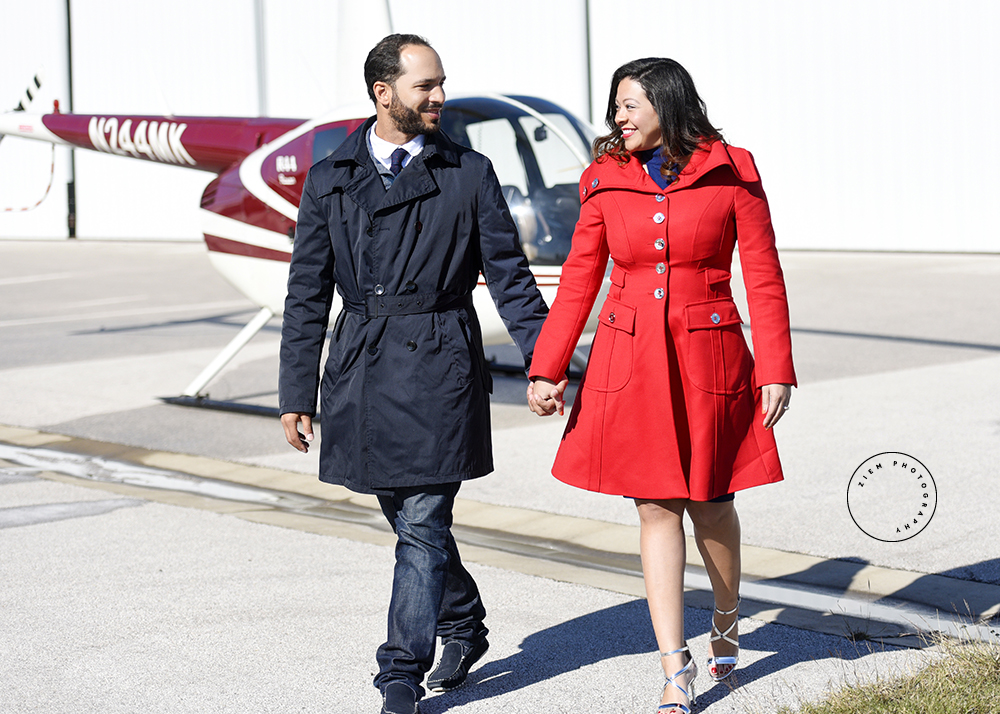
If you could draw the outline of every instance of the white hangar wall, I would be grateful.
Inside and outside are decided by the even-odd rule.
[[[1000,4],[989,0],[813,0],[807,3],[794,0],[703,0],[699,2],[645,2],[642,23],[634,23],[627,40],[593,42],[594,94],[606,103],[607,79],[616,67],[634,57],[666,54],[689,68],[714,120],[733,144],[750,148],[757,160],[772,207],[779,245],[787,248],[925,251],[1000,251],[1000,235],[992,206],[999,182],[994,170],[1000,160],[1000,141],[996,129],[1000,105],[1000,45],[995,41],[1000,22]],[[593,0],[591,28],[619,26],[620,9],[607,0]]]
[[[256,114],[256,92],[253,14],[247,15],[248,0],[218,0],[197,3],[186,0],[167,6],[120,0],[72,0],[74,110],[79,113],[188,114]],[[202,191],[212,174],[126,159],[89,151],[76,150],[77,237],[124,239],[200,239],[198,208]],[[64,0],[38,0],[32,3],[7,3],[0,32],[0,108],[11,108],[37,69],[45,68],[46,81],[30,111],[50,112],[53,98],[59,98],[64,110],[68,104]],[[0,237],[66,237],[67,149],[59,149],[59,173],[49,198],[37,210],[16,216],[0,213]],[[35,148],[35,143],[8,137],[0,145],[0,210],[14,203],[37,200],[39,181],[20,181],[12,167],[30,166],[21,153]]]
[[[443,55],[450,93],[489,91],[542,95],[602,124],[611,72],[626,60],[655,55],[674,57],[691,71],[715,121],[732,143],[751,149],[764,176],[781,248],[1000,252],[1000,239],[991,210],[1000,145],[993,129],[1000,105],[1000,50],[991,34],[1000,24],[1000,5],[989,0],[818,0],[804,4],[795,0],[704,0],[698,3],[640,0],[626,6],[607,0],[589,0],[591,74],[588,98],[586,0],[470,4],[465,0],[389,0],[393,29],[426,35]],[[262,0],[264,83],[258,83],[258,42],[254,0],[177,1],[166,7],[115,0],[73,0],[74,107],[77,112],[197,115],[266,115],[309,118],[340,104],[364,98],[361,70],[364,53],[382,33],[379,20],[364,14],[380,4],[315,0]],[[198,201],[210,174],[76,151],[78,237],[199,240]],[[48,79],[33,110],[48,109],[54,97],[66,102],[65,0],[39,0],[7,7],[0,37],[0,108],[13,106],[35,71],[44,65]],[[37,202],[49,177],[49,147],[9,138],[0,144],[0,210]],[[48,198],[34,212],[0,212],[0,238],[65,238],[68,150],[57,149],[54,185]]]
[[[11,138],[0,140],[0,238],[30,237],[35,238],[65,237],[67,209],[66,184],[69,177],[69,150],[60,147],[55,150],[54,173],[50,171],[52,151],[46,144]],[[32,108],[50,110],[53,98],[60,98],[65,106],[67,94],[66,61],[65,22],[65,4],[49,1],[36,3],[30,10],[25,3],[3,8],[5,20],[0,27],[0,112],[14,109],[36,72],[43,70],[47,76]],[[52,174],[51,190],[45,195]],[[40,199],[41,204],[32,209]]]

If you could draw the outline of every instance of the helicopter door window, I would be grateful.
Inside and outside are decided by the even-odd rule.
[[[500,184],[505,187],[516,187],[522,195],[528,195],[527,176],[517,148],[517,137],[514,127],[505,119],[493,119],[469,124],[465,128],[472,149],[489,157],[492,163]]]
[[[545,187],[550,188],[559,185],[571,184],[575,186],[578,182],[584,168],[576,154],[566,145],[561,137],[536,118],[529,116],[521,116],[519,120],[534,152]],[[567,118],[560,114],[547,114],[543,117],[554,126],[565,136],[572,140],[578,138],[578,134]],[[578,148],[584,156],[590,156],[590,149],[580,141]]]

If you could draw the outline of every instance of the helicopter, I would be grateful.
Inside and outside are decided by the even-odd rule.
[[[38,77],[15,110],[0,114],[0,138],[12,136],[216,174],[202,192],[199,210],[206,249],[214,269],[259,308],[254,317],[184,390],[183,398],[199,400],[205,387],[272,318],[282,313],[300,196],[307,172],[314,163],[330,155],[372,113],[369,106],[348,104],[313,120],[281,118],[205,116],[155,116],[63,113],[55,101],[52,112],[39,114],[29,112]],[[533,96],[482,94],[448,98],[441,118],[442,129],[452,139],[490,157],[543,299],[553,301],[581,205],[576,184],[590,160],[590,147],[596,134],[591,126],[555,103]],[[509,337],[481,276],[473,297],[487,346],[509,342]],[[588,330],[595,330],[600,304],[592,312]],[[574,364],[585,367],[584,356],[575,355]],[[340,310],[339,297],[331,310]]]

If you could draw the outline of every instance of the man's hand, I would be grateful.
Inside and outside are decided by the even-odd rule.
[[[565,402],[563,398],[563,394],[568,384],[568,379],[564,379],[557,384],[543,378],[537,378],[528,384],[527,395],[529,407],[533,412],[540,416],[548,416],[558,411],[560,415],[564,414]]]
[[[768,384],[762,387],[762,412],[764,416],[763,426],[767,429],[772,428],[780,419],[789,406],[791,391],[791,384]]]
[[[284,414],[280,417],[285,434],[286,439],[291,446],[304,453],[308,453],[309,443],[313,440],[314,436],[312,426],[312,417],[305,413],[292,412]],[[298,431],[298,425],[301,421],[303,433]]]

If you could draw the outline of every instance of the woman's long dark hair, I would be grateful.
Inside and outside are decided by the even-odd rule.
[[[633,80],[642,87],[658,116],[663,143],[661,151],[664,157],[662,172],[666,175],[675,174],[674,166],[685,163],[701,142],[722,139],[722,134],[708,119],[704,102],[699,95],[690,74],[676,61],[665,58],[645,58],[629,62],[617,69],[612,78],[605,123],[611,132],[594,140],[593,152],[596,159],[608,154],[621,163],[627,163],[630,155],[625,148],[622,132],[615,122],[616,111],[615,107],[619,84],[626,78]]]

